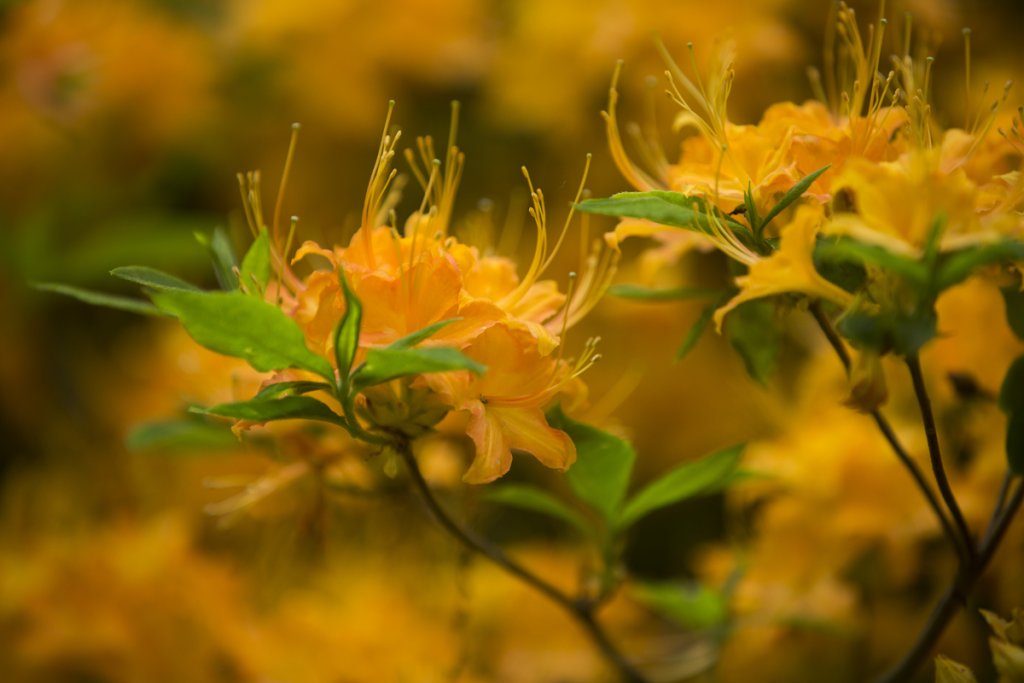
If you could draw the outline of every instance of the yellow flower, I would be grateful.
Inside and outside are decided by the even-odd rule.
[[[417,438],[436,425],[451,408],[471,413],[467,432],[477,446],[477,455],[464,481],[475,483],[489,482],[508,471],[512,447],[530,452],[548,466],[564,470],[575,460],[575,448],[565,433],[548,428],[542,408],[561,392],[580,394],[578,375],[594,361],[594,344],[588,342],[579,363],[562,361],[563,335],[592,309],[614,277],[618,253],[597,243],[564,295],[553,280],[541,280],[566,236],[573,214],[572,210],[554,245],[550,242],[544,193],[530,185],[537,241],[528,271],[520,278],[511,259],[492,255],[481,256],[478,248],[462,244],[448,232],[464,157],[455,144],[458,109],[455,105],[444,165],[434,159],[434,145],[430,137],[416,140],[420,156],[407,150],[406,157],[425,194],[421,207],[408,218],[400,235],[394,210],[398,200],[391,163],[400,134],[383,135],[364,202],[360,226],[346,248],[325,249],[310,241],[300,246],[292,262],[315,254],[326,260],[331,269],[315,271],[301,281],[281,264],[281,278],[292,292],[280,288],[282,305],[306,334],[308,346],[333,361],[333,330],[347,308],[340,280],[344,276],[362,305],[361,329],[355,363],[361,362],[369,349],[384,347],[407,335],[440,322],[451,321],[421,344],[459,349],[489,368],[483,378],[466,373],[407,378],[366,390],[356,399],[356,414],[376,428]],[[258,202],[250,201],[246,211],[254,227],[263,222]],[[277,240],[274,253],[287,253]],[[279,292],[268,286],[269,297]]]
[[[467,372],[425,375],[424,382],[443,397],[454,409],[468,411],[471,415],[466,431],[476,444],[476,458],[462,480],[474,484],[488,483],[506,473],[511,465],[513,447],[531,453],[547,466],[564,471],[576,460],[575,446],[565,433],[548,427],[542,408],[558,394],[572,388],[571,381],[594,362],[592,342],[579,361],[573,364],[541,354],[535,340],[526,332],[500,324],[488,328],[463,349],[463,353],[488,367],[488,372],[480,378]]]
[[[936,668],[936,683],[977,683],[977,679],[969,668],[950,659],[942,655],[938,655],[935,660]]]
[[[924,245],[939,216],[945,218],[938,249],[945,251],[996,238],[1000,235],[993,230],[986,230],[975,207],[977,188],[960,169],[945,174],[939,169],[939,154],[922,150],[913,152],[896,162],[872,163],[866,160],[853,160],[834,178],[832,194],[845,193],[852,205],[851,211],[838,211],[825,231],[830,234],[843,234],[863,242],[883,247],[891,252],[915,258],[922,257]]]
[[[1021,610],[1015,609],[1010,622],[987,610],[980,610],[995,635],[991,637],[989,641],[995,666],[1000,675],[999,683],[1018,683],[1024,680],[1024,614]]]
[[[819,205],[811,204],[800,206],[793,221],[783,228],[778,252],[766,258],[759,258],[749,264],[749,275],[736,278],[736,282],[741,288],[741,293],[715,312],[715,323],[719,330],[725,315],[743,302],[759,298],[789,293],[801,293],[810,297],[826,299],[844,307],[854,302],[852,295],[824,278],[815,269],[812,258],[817,233],[824,220],[824,213]]]

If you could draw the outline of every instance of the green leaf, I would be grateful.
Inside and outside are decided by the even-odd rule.
[[[718,289],[686,288],[651,288],[635,284],[619,284],[608,288],[607,295],[631,299],[653,301],[673,300],[710,297],[715,297],[721,294],[722,290]]]
[[[1001,289],[1005,304],[1006,318],[1009,325],[1014,334],[1020,339],[1024,339],[1024,294],[1017,285]]]
[[[440,321],[403,337],[390,344],[387,348],[397,350],[409,349],[431,337],[438,331],[448,325],[463,320],[459,317]]]
[[[166,451],[194,451],[225,450],[239,447],[239,442],[237,438],[226,425],[212,423],[198,419],[179,419],[144,423],[132,427],[126,437],[126,447],[133,452],[161,450]]]
[[[943,255],[935,280],[936,291],[940,292],[966,279],[973,271],[982,266],[1004,261],[1024,259],[1024,243],[1016,241],[1007,240],[993,244],[973,247]]]
[[[760,224],[762,229],[775,217],[800,197],[803,195],[814,181],[831,167],[831,163],[809,174],[802,179],[782,197],[778,203],[768,212]]]
[[[546,415],[549,426],[564,431],[572,439],[577,451],[577,461],[568,468],[564,476],[574,494],[603,517],[611,529],[616,526],[629,484],[631,474],[636,455],[634,449],[628,442],[589,425],[574,421],[564,415],[557,404]]]
[[[305,336],[299,325],[275,306],[237,291],[230,293],[199,293],[168,291],[151,295],[160,309],[178,316],[189,335],[202,346],[221,354],[244,359],[256,370],[263,372],[292,368],[311,371],[334,382],[334,372],[327,360],[306,348]]]
[[[349,286],[343,269],[339,269],[339,277],[346,305],[346,310],[341,320],[336,324],[333,334],[334,350],[339,379],[340,395],[344,397],[349,395],[350,374],[354,358],[357,352],[361,325],[362,308],[361,303],[351,290]]]
[[[396,349],[369,349],[366,361],[352,376],[352,388],[358,392],[365,388],[387,382],[405,376],[466,370],[482,375],[487,368],[454,349],[448,348],[430,348]]]
[[[1024,474],[1024,355],[1014,361],[1006,373],[1001,386],[998,403],[1001,410],[1008,415],[1008,422],[1006,440],[1006,452],[1010,471],[1015,474]]]
[[[719,491],[739,463],[745,444],[741,444],[723,450],[696,462],[686,463],[670,471],[647,486],[629,500],[621,516],[620,524],[623,529],[633,524],[641,518],[653,511],[702,494]]]
[[[834,245],[834,240],[819,235],[815,247],[813,258],[815,270],[830,282],[851,293],[859,291],[864,285],[867,279],[867,273],[863,263],[855,259],[849,260],[825,260],[820,256],[824,245]],[[824,246],[825,251],[832,247]]]
[[[222,228],[218,227],[213,231],[212,238],[196,231],[195,238],[208,252],[213,262],[215,274],[222,291],[233,292],[239,290],[239,281],[233,269],[238,266],[238,261],[229,237]]]
[[[594,214],[645,219],[661,224],[706,233],[710,231],[708,219],[703,209],[703,202],[700,198],[687,196],[681,193],[666,191],[651,191],[649,192],[628,192],[616,194],[609,198],[589,199],[574,205],[578,211]],[[740,223],[728,217],[720,218],[735,232],[749,234],[748,228]]]
[[[842,237],[836,240],[823,239],[816,245],[815,258],[822,263],[829,264],[843,263],[872,264],[900,274],[919,288],[927,286],[929,275],[927,266],[922,262],[892,253],[880,246],[865,244],[849,238]]]
[[[493,503],[514,507],[544,514],[561,520],[575,527],[588,536],[593,534],[593,530],[588,523],[584,516],[544,490],[533,485],[511,483],[485,489],[483,495],[483,500]]]
[[[702,629],[718,625],[724,622],[728,615],[727,601],[721,593],[697,582],[659,582],[634,580],[629,583],[628,592],[632,598],[656,612],[690,630]]]
[[[1009,414],[1024,407],[1024,356],[1020,356],[1012,363],[1003,379],[998,399],[998,407],[1005,413]]]
[[[708,306],[702,310],[699,316],[689,330],[681,346],[676,353],[674,357],[674,362],[678,362],[688,355],[696,345],[705,330],[713,318],[714,312],[730,298],[736,294],[738,290],[730,289],[724,291],[719,297]]]
[[[885,350],[891,349],[900,355],[904,355],[915,352],[936,335],[937,318],[934,309],[924,309],[914,316],[888,314],[884,315],[869,315],[852,313],[842,318],[837,326],[839,333],[863,347]]]
[[[33,288],[40,291],[57,293],[74,298],[87,304],[147,315],[174,315],[168,312],[163,311],[144,300],[92,291],[68,285],[57,283],[32,283]]]
[[[296,381],[292,382],[279,382],[268,385],[259,391],[255,397],[257,399],[270,399],[285,396],[299,395],[319,391],[333,392],[333,386],[322,382],[302,381]]]
[[[748,180],[748,189],[744,193],[744,205],[746,209],[746,215],[752,231],[760,237],[763,230],[764,224],[758,214],[752,191],[752,184]]]
[[[271,260],[269,234],[266,228],[262,228],[258,236],[250,247],[241,264],[241,282],[252,295],[262,298],[262,290],[266,287],[271,275]]]
[[[293,419],[300,419],[320,421],[347,427],[343,419],[322,402],[308,396],[286,396],[281,398],[269,399],[254,399],[247,401],[220,404],[207,408],[196,407],[190,408],[190,412],[211,415],[255,422],[264,422]]]
[[[727,331],[731,344],[743,360],[748,374],[762,386],[766,386],[768,381],[774,373],[782,348],[783,332],[776,318],[774,305],[770,301],[762,300],[755,300],[742,303],[729,314],[727,321]]]
[[[160,291],[166,291],[170,290],[199,292],[200,288],[176,277],[145,266],[129,266],[115,268],[110,271],[110,275]]]

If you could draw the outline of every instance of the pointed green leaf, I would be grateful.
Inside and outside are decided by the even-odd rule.
[[[360,302],[349,287],[344,270],[339,268],[339,277],[346,305],[345,313],[334,329],[334,351],[341,391],[339,395],[347,397],[350,383],[350,374],[355,356],[357,352],[361,325],[362,307]]]
[[[849,238],[842,237],[836,240],[823,239],[816,246],[815,257],[823,263],[847,263],[872,264],[900,274],[913,284],[923,288],[927,284],[929,275],[926,265],[916,260],[892,253],[880,246],[865,244]]]
[[[406,376],[466,370],[482,375],[487,368],[454,349],[448,348],[430,348],[396,349],[387,348],[383,349],[369,349],[366,361],[352,376],[352,387],[356,391]]]
[[[33,283],[32,285],[36,290],[60,294],[74,298],[87,304],[121,310],[134,313],[150,315],[174,315],[169,312],[163,311],[144,300],[92,291],[68,285],[57,283]]]
[[[239,287],[239,281],[233,269],[238,266],[238,261],[229,237],[222,228],[218,227],[213,231],[212,238],[196,231],[195,238],[208,252],[212,260],[216,277],[222,290],[229,292],[237,291]]]
[[[168,291],[153,294],[152,298],[160,309],[177,315],[190,336],[202,346],[222,354],[243,359],[260,372],[294,368],[310,371],[334,381],[334,372],[327,360],[306,348],[305,336],[299,325],[274,305],[236,291],[231,293],[200,293]]]
[[[1008,415],[1008,420],[1006,440],[1006,453],[1010,471],[1016,474],[1024,474],[1024,355],[1014,361],[1006,373],[1001,386],[998,403],[1001,410]]]
[[[765,387],[775,371],[782,348],[783,334],[780,324],[776,319],[774,305],[768,300],[755,300],[742,303],[729,314],[727,320],[727,333],[731,344],[743,360],[749,376]]]
[[[603,517],[611,528],[615,528],[628,487],[636,455],[632,446],[626,441],[589,425],[571,420],[561,410],[557,405],[547,412],[547,422],[552,428],[563,430],[572,440],[577,450],[577,461],[568,468],[564,476],[574,494]]]
[[[889,314],[871,315],[852,313],[842,318],[837,325],[837,329],[841,335],[855,342],[862,347],[878,349],[891,349],[900,355],[914,353],[937,334],[937,317],[933,308],[922,308],[915,316]]]
[[[126,437],[126,446],[130,452],[151,451],[174,451],[179,452],[228,450],[239,446],[239,440],[226,425],[213,423],[198,419],[177,419],[144,423],[137,425],[130,430]]]
[[[1020,339],[1024,339],[1024,294],[1017,285],[1001,289],[1005,304],[1006,319],[1013,333]]]
[[[181,291],[201,291],[199,287],[193,285],[172,275],[144,266],[129,266],[112,269],[110,274],[122,279],[132,282],[160,291],[176,290]]]
[[[719,490],[723,482],[732,474],[740,460],[745,444],[741,444],[718,452],[698,461],[684,464],[670,471],[647,486],[629,500],[621,516],[620,528],[624,529],[651,512],[695,496]]]
[[[762,229],[782,211],[804,194],[814,181],[826,171],[830,168],[830,164],[809,174],[802,179],[782,197],[778,203],[768,212],[760,224]]]
[[[1001,242],[969,248],[943,255],[938,270],[935,281],[936,291],[942,291],[964,280],[979,267],[1004,261],[1012,261],[1024,259],[1024,243],[1008,240]]]
[[[1010,414],[1008,419],[1006,441],[1006,452],[1009,470],[1016,475],[1024,474],[1024,408]]]
[[[448,325],[462,320],[462,318],[457,317],[440,321],[403,337],[390,344],[387,348],[398,350],[409,349],[432,336],[438,331]]]
[[[728,615],[727,601],[721,593],[697,582],[661,582],[632,580],[628,585],[628,593],[633,599],[687,629],[694,630],[711,627],[723,623]]]
[[[628,192],[616,194],[609,198],[589,199],[574,205],[580,211],[594,214],[645,219],[664,225],[702,232],[709,232],[710,228],[702,199],[668,191],[651,191],[649,192]],[[749,228],[726,216],[724,220],[734,232],[749,234]]]
[[[225,417],[259,423],[279,420],[302,419],[326,422],[346,427],[345,421],[325,404],[311,397],[305,396],[286,396],[281,398],[269,399],[254,399],[247,401],[219,404],[209,408],[193,407],[189,412]]]
[[[329,393],[333,392],[333,386],[322,382],[300,381],[292,382],[279,382],[268,385],[260,390],[255,397],[257,399],[271,399],[286,396],[300,395],[317,391],[325,391]]]
[[[261,290],[265,288],[271,276],[271,259],[269,235],[267,229],[263,227],[243,259],[241,266],[241,284],[253,295],[262,298]]]
[[[624,298],[651,301],[658,301],[713,297],[719,296],[723,290],[717,289],[695,288],[651,288],[635,284],[620,284],[610,287],[607,291],[608,295]]]
[[[533,485],[512,483],[486,488],[483,493],[483,500],[493,503],[514,507],[544,514],[564,521],[580,530],[586,535],[592,535],[593,531],[584,516],[544,490]]]
[[[702,310],[699,316],[687,333],[682,344],[674,357],[674,362],[679,362],[689,354],[696,345],[705,330],[713,318],[715,310],[723,304],[727,296],[721,296],[708,306]]]
[[[756,235],[760,236],[763,231],[764,225],[757,211],[756,204],[753,197],[751,184],[748,180],[748,188],[744,195],[744,204],[746,208],[746,212],[747,218],[752,230]]]

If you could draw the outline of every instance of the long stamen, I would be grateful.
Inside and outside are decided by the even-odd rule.
[[[281,254],[278,273],[278,304],[280,305],[283,301],[283,276],[288,255],[290,253],[291,247],[298,221],[298,216],[291,216],[291,224],[288,235],[286,245]]]
[[[559,238],[546,261],[542,264],[538,277],[545,271],[552,261],[557,253],[565,237],[575,211],[575,205],[579,203],[586,181],[593,154],[587,153],[585,167],[580,185],[572,204],[561,234]]]
[[[259,231],[254,222],[247,195],[245,185],[245,178],[242,173],[238,173],[237,176],[242,202],[243,209],[245,214],[248,225],[255,239],[259,237]]]
[[[292,124],[292,132],[290,141],[275,207],[273,228],[275,244],[280,248],[280,234],[279,221],[285,192],[292,162],[297,142],[298,133],[302,125],[296,122]]]

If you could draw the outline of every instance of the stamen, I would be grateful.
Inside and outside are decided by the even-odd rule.
[[[274,221],[273,225],[274,231],[273,235],[275,243],[280,249],[280,234],[279,221],[284,195],[297,142],[298,133],[302,125],[296,122],[292,124],[292,132],[276,203],[275,204]],[[282,254],[283,259],[286,255]]]
[[[283,292],[283,275],[285,268],[285,263],[290,252],[298,221],[298,216],[291,216],[291,223],[285,248],[281,255],[278,274],[278,306],[283,302],[282,290]]]
[[[402,132],[397,132],[393,141],[388,134],[388,130],[395,104],[394,100],[390,100],[389,105],[378,153],[374,163],[364,203],[361,227],[365,252],[370,269],[376,269],[376,261],[373,251],[371,231],[371,219],[373,215],[370,208],[377,204],[376,197],[376,191],[381,173],[387,166],[394,154],[393,149]]]
[[[827,107],[828,103],[822,84],[821,75],[818,69],[813,66],[807,66],[807,75],[811,85],[815,98]]]
[[[577,277],[576,272],[569,272],[569,282],[566,293],[565,301],[563,306],[562,325],[561,331],[559,337],[559,346],[556,364],[562,359],[563,351],[567,340],[568,320],[568,310],[572,300],[573,292]]]
[[[242,173],[238,173],[237,176],[241,196],[242,200],[242,204],[248,225],[255,239],[260,235],[258,229],[255,225],[246,192],[245,185],[245,179]]]
[[[579,188],[572,204],[561,234],[550,255],[541,267],[539,272],[538,277],[546,270],[554,258],[562,244],[575,211],[575,205],[579,203],[585,184],[592,158],[592,154],[587,153],[585,167]]]
[[[618,60],[615,67],[609,92],[608,110],[600,112],[606,123],[606,129],[610,150],[616,166],[625,177],[637,190],[646,191],[657,189],[665,189],[662,185],[636,166],[629,158],[625,151],[619,131],[616,110],[616,106],[618,99],[617,83],[623,64],[623,60]]]

